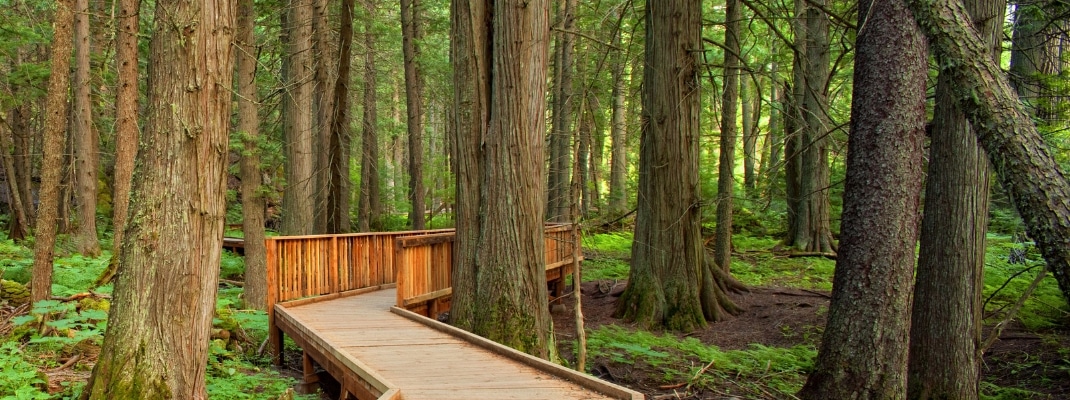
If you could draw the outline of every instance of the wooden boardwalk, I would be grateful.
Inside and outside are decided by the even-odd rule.
[[[397,293],[392,287],[359,294],[293,306],[277,305],[276,319],[285,332],[305,348],[318,348],[323,353],[311,357],[330,371],[332,363],[347,367],[353,371],[339,371],[345,388],[358,398],[399,398],[407,400],[486,399],[600,399],[642,398],[637,393],[505,348],[489,348],[477,338],[451,331],[455,328],[394,307]]]
[[[319,365],[341,384],[341,399],[378,400],[461,399],[643,399],[642,394],[514,350],[427,317],[450,309],[453,231],[439,230],[271,238],[267,239],[269,340],[278,362],[284,334],[301,347],[306,387],[318,381],[314,366]],[[581,262],[577,233],[565,224],[546,226],[546,278],[554,296],[561,296],[565,277]]]

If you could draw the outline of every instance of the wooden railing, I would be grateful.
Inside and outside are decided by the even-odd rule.
[[[395,247],[398,272],[397,285],[397,306],[432,318],[449,309],[449,301],[452,294],[452,244],[455,236],[453,231],[429,235],[401,237],[397,238]],[[564,280],[573,270],[575,249],[574,244],[579,240],[572,237],[572,226],[568,224],[547,225],[544,232],[545,244],[546,279],[549,286],[551,300],[555,299],[564,294]]]
[[[442,233],[450,230],[429,230],[423,231],[383,232],[350,234],[270,237],[266,239],[266,255],[268,291],[266,304],[269,321],[269,340],[274,350],[281,349],[281,336],[275,326],[275,304],[297,301],[312,297],[337,295],[356,290],[390,285],[396,283],[395,256],[394,246],[398,237],[418,236]]]
[[[266,238],[267,284],[267,309],[269,321],[269,341],[276,355],[281,347],[281,335],[275,325],[275,304],[294,305],[325,300],[356,291],[397,285],[397,306],[431,317],[448,310],[451,291],[453,229],[438,230],[276,237]],[[572,238],[571,224],[553,224],[545,227],[546,276],[552,300],[563,295],[565,277],[572,272],[574,251],[577,241]]]

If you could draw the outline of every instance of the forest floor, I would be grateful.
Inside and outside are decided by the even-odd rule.
[[[646,394],[648,399],[793,399],[813,367],[827,315],[835,261],[823,258],[791,257],[774,250],[777,239],[734,235],[732,274],[750,288],[750,292],[729,295],[744,312],[699,331],[683,333],[647,331],[613,317],[619,294],[626,288],[632,239],[628,231],[585,235],[582,295],[588,353],[587,372]],[[45,301],[34,305],[12,306],[0,300],[0,399],[57,399],[75,398],[94,364],[104,330],[111,287],[103,287],[93,296],[75,301]],[[985,353],[981,386],[982,399],[1070,399],[1070,310],[1050,275],[1043,278],[992,348]],[[318,395],[293,395],[300,378],[300,349],[288,343],[284,367],[277,369],[255,351],[268,330],[265,313],[243,307],[241,287],[226,282],[219,287],[216,328],[232,332],[230,341],[213,337],[208,366],[208,389],[212,399],[337,399],[337,388],[330,388],[330,376],[322,375],[324,386]],[[1006,319],[1006,310],[1019,301],[1044,264],[1032,246],[1008,235],[989,235],[984,290],[987,327]],[[53,290],[59,297],[84,293],[108,263],[109,255],[86,259],[61,246],[55,269]],[[4,292],[24,287],[10,283],[28,281],[32,258],[31,248],[0,239],[0,270]],[[556,343],[564,365],[576,365],[573,299],[569,294],[553,310]],[[243,259],[228,252],[223,257],[220,276],[230,282],[241,281]]]
[[[692,338],[725,351],[750,349],[760,346],[769,348],[818,347],[826,318],[830,296],[829,292],[785,287],[751,287],[750,292],[730,295],[731,299],[745,311],[725,321],[709,324],[706,329],[685,334],[657,333],[682,338]],[[1070,344],[1070,332],[1066,328],[1032,331],[1015,322],[1002,332],[1001,337],[985,355],[982,374],[990,393],[988,398],[1017,399],[1070,399],[1070,368],[1066,357]],[[642,392],[650,399],[792,399],[792,393],[785,393],[762,381],[773,372],[725,374],[714,367],[698,371],[720,375],[717,379],[705,380],[703,385],[695,384],[694,375],[676,381],[666,378],[664,370],[644,360],[635,360],[603,354],[588,359],[588,370],[601,378]],[[607,326],[618,326],[630,331],[637,328],[614,317],[618,297],[627,281],[601,280],[582,284],[582,310],[587,331],[596,331]],[[574,302],[569,298],[553,314],[560,354],[573,364],[576,360],[572,344],[575,338]],[[803,378],[804,369],[797,373]],[[1003,390],[992,390],[996,386]]]

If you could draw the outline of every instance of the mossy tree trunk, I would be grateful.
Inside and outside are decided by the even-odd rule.
[[[106,333],[99,357],[85,392],[90,399],[206,399],[205,378],[209,339],[215,305],[225,211],[227,142],[231,100],[233,3],[226,0],[161,0],[156,2],[154,31],[151,43],[146,128],[140,144],[131,201],[131,217],[120,253],[119,267]]]
[[[616,315],[645,327],[661,327],[681,331],[689,331],[705,327],[707,320],[719,320],[738,310],[724,295],[725,284],[731,279],[705,255],[700,230],[701,202],[698,184],[698,170],[700,121],[699,66],[697,49],[701,49],[701,7],[697,2],[682,0],[652,1],[646,8],[646,65],[659,67],[644,68],[642,125],[639,160],[639,193],[629,285],[619,300]]]
[[[955,96],[991,162],[994,173],[1004,189],[1014,197],[1016,206],[1025,223],[1028,234],[1034,240],[1056,279],[1065,298],[1070,299],[1070,185],[1065,174],[1053,158],[1032,120],[997,64],[992,61],[989,46],[970,26],[968,13],[960,3],[946,0],[907,0],[918,23],[928,36],[942,73],[951,80]]]
[[[456,131],[457,211],[457,239],[454,255],[454,301],[451,318],[455,325],[514,348],[544,358],[551,358],[554,352],[545,276],[543,223],[545,98],[531,93],[545,93],[549,35],[549,2],[542,0],[519,2],[512,0],[472,0],[453,4],[454,39],[451,53],[455,66]]]
[[[927,71],[925,39],[912,21],[910,12],[903,3],[864,0],[860,3],[859,32],[856,52],[850,138],[848,146],[841,245],[837,260],[828,319],[815,367],[799,395],[802,399],[896,399],[905,397],[910,306],[918,229],[925,117],[925,95]]]

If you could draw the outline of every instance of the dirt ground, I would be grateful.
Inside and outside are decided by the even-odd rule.
[[[726,350],[743,349],[754,343],[772,347],[788,347],[801,344],[819,345],[829,303],[829,293],[779,287],[756,287],[748,293],[730,295],[733,301],[744,309],[743,313],[727,321],[712,324],[705,330],[691,333],[687,335]],[[1004,387],[1014,387],[1045,393],[1038,399],[1070,399],[1070,366],[1065,355],[1070,347],[1070,332],[1063,330],[1044,332],[1028,332],[1013,324],[1002,333],[1001,339],[986,353],[982,370],[984,378]],[[681,396],[673,390],[658,388],[666,383],[658,372],[598,359],[588,361],[590,370],[604,379],[626,386],[646,394],[648,399],[739,399],[717,393],[741,393],[735,388],[709,392],[699,392]],[[582,304],[586,329],[593,329],[606,324],[627,324],[613,317],[619,294],[627,283],[622,281],[601,281],[584,283]],[[553,316],[562,356],[571,357],[571,343],[575,330],[572,298],[566,297],[561,305],[555,307]],[[776,398],[756,395],[755,399]]]

